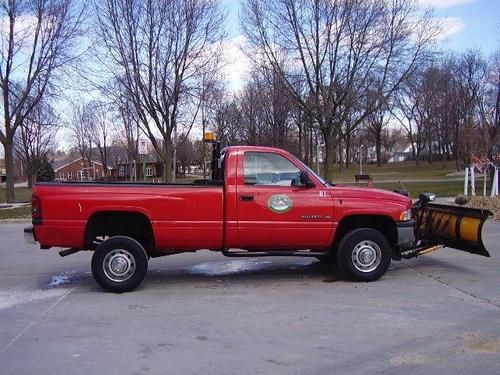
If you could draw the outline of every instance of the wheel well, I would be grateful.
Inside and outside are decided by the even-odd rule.
[[[395,248],[397,241],[397,230],[395,222],[389,217],[381,215],[354,215],[343,218],[340,222],[337,228],[333,244],[336,245],[343,237],[346,234],[352,230],[359,228],[370,228],[381,232],[386,238],[393,249]]]
[[[154,235],[150,221],[147,216],[141,213],[135,212],[107,211],[109,212],[99,212],[94,214],[89,218],[86,229],[84,242],[87,249],[91,250],[95,249],[100,242],[106,237],[111,237],[119,235],[131,237],[138,241],[145,249],[148,253],[155,248]]]

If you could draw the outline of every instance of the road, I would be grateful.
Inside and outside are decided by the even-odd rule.
[[[339,280],[329,267],[309,258],[275,258],[231,259],[209,251],[152,259],[147,279],[137,291],[119,295],[103,292],[92,279],[89,263],[91,253],[81,253],[61,259],[55,250],[42,250],[24,243],[22,236],[23,224],[0,223],[0,370],[1,374],[253,374],[401,374],[449,374],[500,373],[500,223],[488,222],[485,227],[486,244],[493,254],[490,259],[446,249],[410,261],[393,262],[389,271],[381,280],[371,283],[355,283]]]

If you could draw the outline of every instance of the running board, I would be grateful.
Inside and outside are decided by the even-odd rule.
[[[232,251],[228,249],[221,250],[223,255],[229,257],[252,257],[275,256],[287,256],[310,257],[319,257],[327,255],[325,252],[312,252],[308,250],[283,251],[279,250],[275,251],[259,251],[235,250]]]

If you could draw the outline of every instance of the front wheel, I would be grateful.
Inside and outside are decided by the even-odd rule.
[[[339,270],[350,279],[354,281],[375,281],[385,274],[390,264],[392,251],[389,243],[384,235],[376,230],[368,228],[360,228],[348,232],[341,240],[338,248],[337,259]]]
[[[139,242],[132,238],[123,236],[115,236],[106,240],[99,245],[93,254],[91,266],[94,279],[106,290],[117,293],[123,293],[134,289],[141,284],[146,274],[148,266],[148,257],[143,247]]]

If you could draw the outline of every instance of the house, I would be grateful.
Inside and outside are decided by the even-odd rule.
[[[388,159],[388,163],[396,162],[400,162],[408,160],[411,158],[412,154],[411,152],[407,152],[401,151],[403,152],[396,152]]]
[[[389,157],[388,162],[389,163],[396,162],[400,162],[404,161],[409,160],[412,158],[412,149],[411,145],[406,145],[406,146],[397,150]]]
[[[158,160],[156,156],[147,154],[149,155],[140,155],[138,160],[134,160],[130,162],[126,161],[119,161],[113,170],[111,175],[113,180],[132,181],[137,181],[158,182],[162,175],[163,168],[162,167],[162,163]]]
[[[103,179],[105,176],[103,165],[99,162],[92,160],[90,164],[86,160],[84,161],[82,157],[73,158],[68,158],[58,161],[52,162],[55,174],[55,179],[61,181],[91,181]],[[112,168],[108,167],[108,177],[111,173]]]

